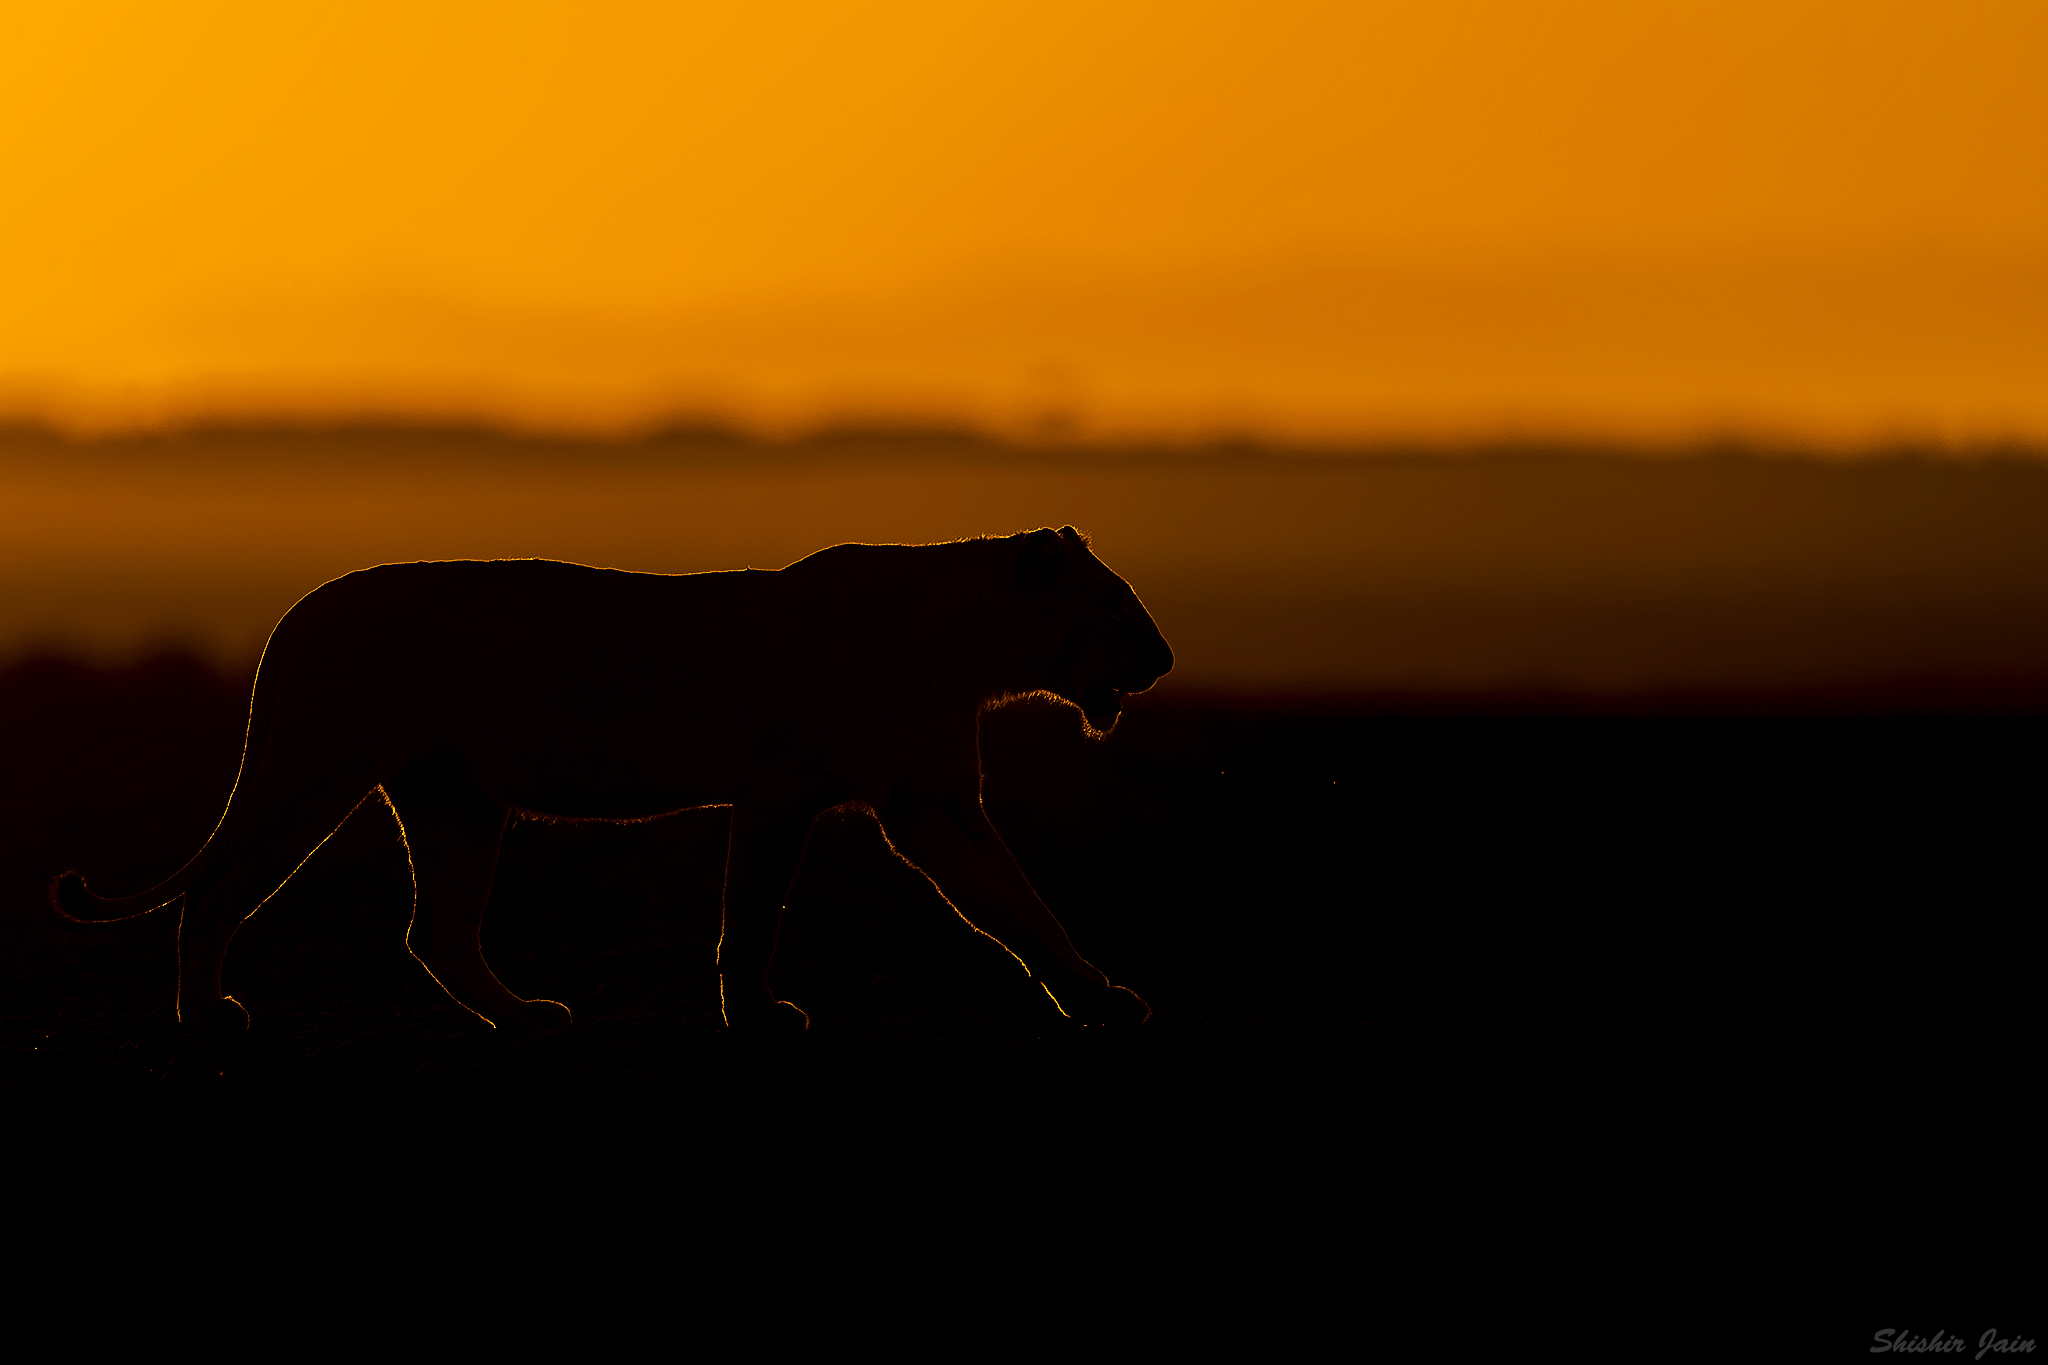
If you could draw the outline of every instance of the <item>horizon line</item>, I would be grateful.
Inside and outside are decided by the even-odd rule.
[[[685,411],[638,423],[598,424],[534,421],[472,413],[404,413],[372,408],[350,413],[209,412],[115,424],[70,423],[41,414],[0,412],[0,449],[27,444],[85,449],[194,442],[317,441],[422,438],[536,448],[599,448],[620,451],[686,445],[791,453],[824,448],[881,445],[1043,455],[1308,456],[1326,458],[1608,457],[1626,459],[1746,458],[1841,463],[1884,461],[2048,463],[2048,440],[2019,434],[1960,438],[1909,433],[1858,440],[1822,440],[1783,431],[1709,427],[1688,434],[1626,435],[1610,430],[1387,431],[1316,435],[1231,427],[1148,433],[1022,427],[947,418],[839,416],[802,423],[763,423]]]

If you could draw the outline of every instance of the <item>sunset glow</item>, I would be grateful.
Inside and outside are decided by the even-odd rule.
[[[1840,447],[1903,438],[1965,443],[2048,440],[2048,92],[2039,78],[2048,14],[2028,4],[1287,4],[578,6],[377,3],[316,8],[131,2],[9,6],[0,17],[0,410],[88,430],[196,418],[459,417],[554,429],[614,430],[692,416],[779,430],[842,419],[967,423],[1012,434],[1357,439],[1542,434],[1681,441],[1730,431]]]

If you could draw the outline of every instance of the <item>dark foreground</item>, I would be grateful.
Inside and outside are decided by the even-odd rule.
[[[1346,1207],[1403,1169],[1361,1154],[1464,1152],[1473,1180],[1556,1140],[1583,1162],[1642,1158],[1679,1133],[1725,1150],[1695,1174],[1709,1183],[1760,1142],[1808,1152],[1816,1120],[1895,1126],[1933,1094],[1978,1111],[1966,1120],[1993,1152],[2041,1063],[2035,924],[2044,908],[2047,724],[2036,716],[1435,714],[1243,707],[1139,697],[1109,743],[1084,742],[1069,711],[1020,704],[987,721],[988,804],[1023,864],[1086,955],[1153,1002],[1155,1019],[1124,1035],[1070,1026],[855,818],[821,824],[789,913],[777,982],[815,1021],[801,1041],[760,1047],[719,1038],[713,964],[724,817],[714,810],[630,827],[519,824],[509,837],[486,929],[486,955],[514,991],[564,1000],[578,1019],[570,1031],[513,1044],[450,1002],[405,951],[409,870],[389,812],[367,803],[235,940],[227,977],[255,1024],[228,1046],[192,1040],[173,1026],[175,916],[92,927],[58,922],[40,899],[48,875],[73,866],[110,892],[162,878],[203,842],[232,784],[244,708],[242,684],[171,658],[119,673],[34,662],[0,674],[5,1010],[0,1096],[15,1133],[156,1152],[176,1134],[207,1136],[222,1154],[340,1142],[361,1159],[551,1162],[572,1151],[593,1180],[658,1168],[692,1180],[743,1150],[796,1178],[861,1189],[883,1179],[873,1161],[980,1164],[999,1185],[1034,1170],[1122,1170],[1133,1182],[1262,1178]]]

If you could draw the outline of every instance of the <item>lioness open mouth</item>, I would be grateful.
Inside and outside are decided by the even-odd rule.
[[[1113,687],[1104,685],[1087,688],[1079,700],[1085,718],[1097,729],[1106,730],[1115,724],[1121,713],[1122,692]]]

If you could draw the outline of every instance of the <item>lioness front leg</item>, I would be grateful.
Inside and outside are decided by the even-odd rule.
[[[815,811],[802,804],[758,797],[735,803],[732,813],[718,961],[722,1012],[727,1028],[736,1034],[765,1037],[792,1036],[808,1029],[808,1016],[791,1002],[774,1000],[766,984],[786,900],[806,846]]]
[[[1105,974],[1078,954],[1065,930],[1038,895],[975,799],[952,797],[897,802],[885,816],[886,833],[899,852],[926,874],[965,920],[1009,948],[1067,1016],[1084,1023],[1140,1023],[1150,1016],[1150,1007],[1132,991],[1111,984]]]

